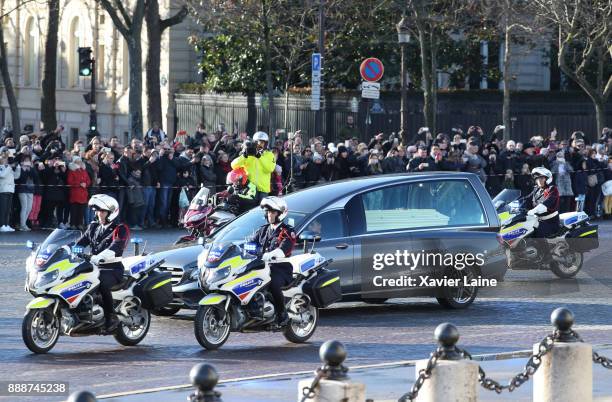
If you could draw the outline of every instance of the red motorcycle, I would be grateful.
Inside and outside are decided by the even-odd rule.
[[[231,191],[224,191],[216,194],[210,197],[210,190],[203,186],[192,200],[184,217],[184,226],[189,232],[189,234],[181,237],[174,244],[180,244],[197,241],[198,237],[205,237],[209,236],[227,223],[235,219],[238,214],[238,205],[232,202]]]

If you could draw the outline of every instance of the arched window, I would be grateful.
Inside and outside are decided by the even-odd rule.
[[[80,38],[79,19],[78,17],[74,17],[70,25],[69,39],[68,54],[68,71],[69,77],[68,81],[70,87],[76,87],[79,83],[79,78],[78,71],[79,73],[78,56],[78,49],[80,46]]]
[[[35,24],[33,17],[29,17],[26,23],[24,53],[24,85],[36,87],[38,86],[38,37]]]

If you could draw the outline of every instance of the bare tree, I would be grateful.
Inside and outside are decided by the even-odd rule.
[[[175,15],[166,19],[160,17],[158,0],[149,0],[146,5],[146,12],[145,17],[147,25],[148,47],[147,56],[145,64],[146,81],[147,115],[149,127],[155,122],[163,126],[160,83],[161,36],[166,29],[183,21],[188,14],[187,6],[183,6]]]
[[[128,11],[121,0],[96,0],[104,9],[109,15],[117,29],[125,39],[127,44],[130,70],[129,77],[130,86],[129,91],[129,118],[132,138],[142,138],[143,134],[142,103],[142,30],[145,13],[145,0],[135,0],[134,8],[131,14]]]
[[[56,89],[57,57],[58,34],[60,15],[60,0],[48,0],[48,20],[46,40],[45,45],[44,68],[44,74],[42,82],[41,113],[41,120],[46,131],[54,130],[57,126],[56,107]]]
[[[12,129],[18,133],[21,127],[20,122],[20,118],[17,100],[11,78],[8,66],[8,53],[5,45],[4,30],[4,17],[30,1],[19,4],[14,8],[5,12],[4,11],[4,7],[5,5],[4,0],[0,0],[0,10],[2,10],[2,15],[0,15],[0,74],[2,77],[2,81],[6,94],[11,116]]]
[[[600,134],[605,124],[605,104],[612,91],[612,28],[612,0],[533,0],[534,12],[545,22],[549,23],[554,32],[558,35],[558,64],[562,72],[573,80],[583,89],[593,102],[596,114],[597,128]]]
[[[506,140],[511,138],[511,131],[512,127],[510,114],[512,83],[514,75],[511,70],[513,59],[515,55],[513,49],[519,37],[523,40],[526,34],[533,34],[537,29],[535,26],[533,17],[529,12],[527,5],[524,1],[514,0],[480,0],[480,13],[485,20],[493,21],[497,28],[503,38],[504,51],[503,68],[503,93],[502,116],[502,123],[505,127],[503,133]]]

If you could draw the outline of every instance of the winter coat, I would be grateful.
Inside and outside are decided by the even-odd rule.
[[[105,193],[106,194],[110,193],[117,192],[121,184],[119,176],[119,167],[117,164],[107,165],[106,163],[102,163],[99,167],[100,189],[101,193]]]
[[[339,156],[335,160],[330,179],[331,181],[338,180],[346,179],[352,177],[349,168],[349,164],[348,159]]]
[[[178,163],[174,157],[171,161],[166,154],[158,160],[158,165],[159,179],[162,186],[165,187],[174,186],[177,179]]]
[[[215,192],[221,191],[225,188],[226,184],[227,174],[231,172],[232,168],[229,162],[218,162],[215,166],[216,182],[217,188],[216,186]]]
[[[128,179],[127,200],[131,207],[139,207],[144,205],[144,194],[141,179],[137,178],[131,175]]]
[[[21,169],[21,173],[19,178],[15,180],[16,187],[15,192],[19,194],[20,193],[29,193],[31,194],[35,192],[36,188],[39,184],[39,177],[36,168],[32,167],[29,170]]]
[[[555,179],[555,182],[559,192],[559,196],[573,196],[574,194],[572,188],[572,180],[571,175],[574,171],[571,165],[567,162],[560,162],[556,160],[551,164],[551,171]]]
[[[241,167],[245,169],[251,182],[255,184],[257,189],[259,192],[270,193],[271,173],[275,170],[276,164],[274,154],[270,151],[267,150],[262,153],[260,157],[250,156],[246,157],[242,155],[232,161],[231,164],[232,170]]]
[[[21,168],[18,164],[14,170],[10,165],[0,165],[0,193],[15,193],[15,180],[20,178],[21,172]]]
[[[46,185],[43,199],[56,202],[66,202],[67,198],[66,177],[66,173],[61,168],[47,167],[43,174],[43,183]]]
[[[69,203],[74,204],[87,204],[89,195],[87,187],[91,186],[91,180],[85,169],[80,169],[76,164],[70,163],[66,181],[69,186]],[[85,188],[81,187],[81,183],[85,183],[86,187]]]
[[[204,165],[199,165],[199,174],[200,182],[206,188],[210,189],[212,195],[216,192],[215,188],[217,179],[217,175],[213,166],[208,167]]]

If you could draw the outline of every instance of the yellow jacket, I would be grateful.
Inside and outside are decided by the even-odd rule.
[[[267,149],[259,158],[252,156],[245,157],[241,155],[233,160],[231,163],[232,170],[241,167],[245,169],[247,173],[249,181],[255,184],[256,188],[259,192],[270,193],[271,173],[275,170],[276,164],[274,154]]]

